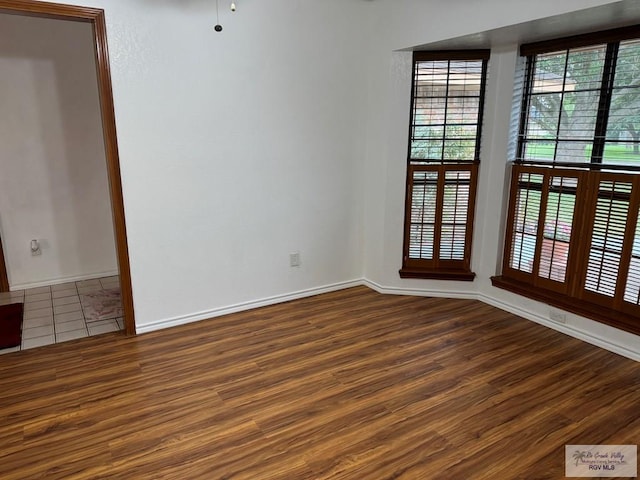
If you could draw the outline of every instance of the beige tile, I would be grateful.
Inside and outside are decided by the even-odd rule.
[[[89,280],[80,281],[76,282],[76,286],[79,288],[95,286],[101,287],[100,280],[98,279],[91,279]]]
[[[22,350],[38,347],[55,343],[55,337],[52,333],[51,335],[46,335],[46,336],[29,339],[22,338]]]
[[[53,316],[49,316],[47,317],[42,317],[31,319],[27,319],[23,320],[22,328],[27,329],[41,327],[50,325],[54,325]]]
[[[78,292],[76,288],[74,287],[75,288],[60,290],[54,291],[52,292],[52,296],[54,299],[70,297],[74,296],[76,297],[78,296]]]
[[[22,339],[30,339],[54,334],[54,330],[53,325],[48,325],[32,328],[26,328],[22,330]]]
[[[108,324],[114,321],[116,319],[107,319],[95,320],[87,319],[85,320],[88,326],[90,325],[93,326],[98,326]]]
[[[72,340],[80,338],[87,337],[88,335],[86,328],[85,329],[68,331],[66,332],[56,333],[56,342],[62,342]]]
[[[75,330],[86,329],[86,325],[84,320],[73,320],[73,321],[58,323],[55,324],[55,328],[56,334]]]
[[[117,331],[119,330],[117,323],[112,320],[107,323],[100,325],[92,324],[88,324],[89,335],[97,335],[105,333]]]
[[[56,324],[61,323],[78,320],[83,320],[84,317],[81,311],[76,311],[72,312],[64,313],[54,315],[54,320]]]
[[[54,313],[54,315],[56,315],[73,312],[81,312],[81,307],[80,303],[70,303],[72,304],[67,304],[53,307]]]
[[[20,351],[20,346],[15,346],[17,347],[13,347],[2,349],[0,349],[0,355],[15,352]]]
[[[51,288],[52,292],[60,291],[63,290],[76,289],[76,285],[75,282],[68,282],[66,283],[59,284],[55,285],[52,285]]]
[[[47,308],[43,308],[26,312],[25,311],[24,318],[24,319],[28,319],[44,317],[52,316],[53,314],[53,310],[52,306]]]
[[[26,289],[25,292],[26,296],[31,296],[46,293],[51,293],[51,288],[48,286],[42,286],[44,287],[39,287],[30,289]]]
[[[25,299],[25,303],[29,303],[36,302],[44,300],[51,300],[52,297],[50,292],[48,293],[42,293],[31,295],[26,295]]]
[[[104,289],[100,286],[91,286],[87,287],[78,287],[78,294],[82,295],[85,294],[94,293],[102,290]]]
[[[24,310],[26,312],[27,312],[44,308],[48,308],[52,306],[51,300],[41,300],[41,301],[25,303]]]
[[[59,306],[73,304],[80,304],[79,296],[75,295],[71,296],[59,298],[54,298],[53,300],[53,304],[54,308]]]
[[[124,330],[124,321],[123,317],[118,317],[120,318],[116,318],[116,321],[120,329],[120,330]]]

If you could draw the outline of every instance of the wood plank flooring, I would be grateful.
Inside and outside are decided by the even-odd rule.
[[[0,478],[5,479],[377,479],[564,479],[564,444],[639,444],[640,432],[640,365],[476,301],[387,296],[359,287],[129,338],[116,333],[0,356]]]

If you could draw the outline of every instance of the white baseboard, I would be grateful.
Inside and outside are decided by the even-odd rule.
[[[444,298],[469,299],[477,299],[478,297],[477,293],[473,292],[457,292],[421,289],[411,289],[396,287],[383,286],[377,283],[367,279],[363,279],[362,284],[382,294],[417,296],[439,297]]]
[[[455,292],[440,290],[414,289],[384,286],[370,280],[363,278],[299,291],[288,294],[278,295],[187,315],[179,316],[137,326],[136,332],[140,334],[238,312],[289,301],[358,286],[364,285],[382,294],[468,299],[474,299],[573,337],[630,359],[640,362],[640,350],[634,350],[589,332],[578,329],[572,326],[555,323],[530,310],[511,304],[477,292]]]
[[[479,294],[478,299],[483,302],[505,311],[509,312],[521,317],[583,341],[633,360],[640,362],[640,350],[632,350],[624,346],[612,342],[607,339],[574,327],[570,325],[565,325],[554,322],[538,314],[512,304],[504,302],[483,294]]]
[[[350,280],[352,281],[341,282],[320,287],[297,291],[292,293],[274,296],[252,301],[244,302],[233,305],[176,317],[166,319],[137,326],[136,333],[140,334],[166,328],[185,324],[243,311],[308,297],[363,285],[363,279]]]
[[[108,271],[76,276],[64,277],[53,279],[35,282],[11,285],[10,287],[10,291],[24,290],[28,289],[61,284],[71,282],[88,280],[105,277],[115,276],[119,274],[118,270],[111,271]]]
[[[386,294],[453,298],[474,299],[547,327],[630,359],[640,362],[640,344],[638,350],[634,350],[614,342],[606,338],[574,327],[570,325],[565,325],[554,322],[536,313],[521,307],[505,302],[496,299],[487,295],[476,292],[457,292],[434,290],[401,288],[384,286],[367,279],[363,279],[362,283],[380,293]]]

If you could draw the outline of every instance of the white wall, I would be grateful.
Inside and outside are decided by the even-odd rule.
[[[16,289],[117,272],[115,252],[98,97],[91,24],[0,14],[0,225],[11,288]],[[31,256],[30,239],[39,239],[43,255]]]
[[[235,15],[221,2],[222,33],[215,33],[215,2],[208,0],[77,0],[70,3],[105,8],[107,26],[137,329],[142,331],[171,323],[193,320],[233,305],[362,278],[362,185],[356,163],[363,155],[364,123],[363,119],[365,63],[362,53],[366,40],[355,26],[370,9],[368,2],[292,0],[238,1]],[[300,251],[302,266],[289,268],[289,252]]]
[[[490,59],[481,154],[481,162],[472,261],[472,269],[478,274],[474,283],[400,279],[398,271],[401,265],[406,164],[406,146],[409,118],[411,55],[410,51],[395,51],[463,36],[476,48],[484,36],[476,33],[594,6],[618,2],[596,1],[544,1],[530,2],[506,0],[479,2],[468,0],[422,2],[415,0],[395,1],[388,0],[377,3],[376,15],[380,23],[373,26],[371,38],[375,39],[369,59],[370,85],[367,118],[367,157],[365,203],[365,276],[375,288],[383,292],[477,298],[578,337],[640,360],[640,337],[570,314],[566,326],[553,324],[549,320],[549,306],[491,287],[490,277],[499,273],[505,201],[507,193],[506,170],[509,128],[518,44],[513,42],[514,31],[509,31],[509,38],[501,38],[499,33],[491,36],[492,55]],[[571,31],[577,17],[573,14],[565,17],[550,19],[553,29]],[[616,15],[613,7],[609,20],[615,21]]]

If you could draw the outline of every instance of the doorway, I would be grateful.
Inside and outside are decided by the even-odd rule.
[[[0,0],[0,13],[43,17],[55,19],[90,23],[92,27],[95,55],[101,118],[104,142],[111,209],[115,238],[117,262],[119,271],[125,333],[129,335],[135,335],[135,323],[124,212],[114,111],[104,13],[103,9],[40,2],[29,0]],[[0,291],[9,289],[4,255],[0,245]]]

